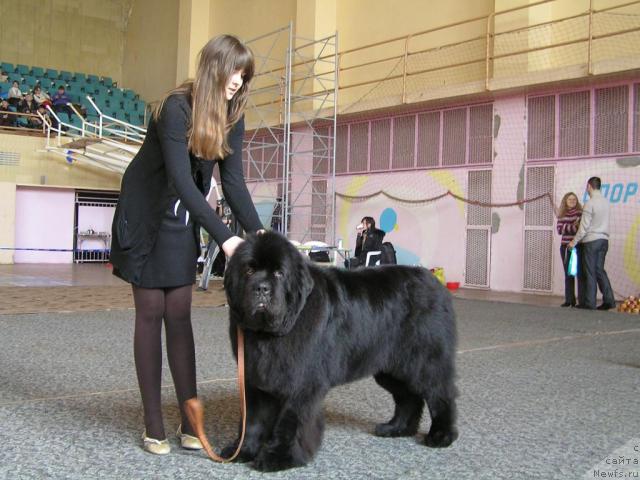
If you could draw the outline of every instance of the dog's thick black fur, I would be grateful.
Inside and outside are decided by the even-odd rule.
[[[258,236],[251,236],[237,250],[229,262],[224,281],[230,312],[230,332],[232,347],[237,356],[237,325],[244,329],[247,406],[247,430],[239,461],[252,461],[255,468],[262,471],[274,471],[305,465],[313,458],[321,443],[324,427],[322,401],[331,387],[373,375],[377,383],[390,392],[395,400],[395,411],[391,421],[375,426],[376,435],[390,437],[416,435],[425,401],[431,415],[431,427],[425,438],[426,446],[447,447],[457,438],[454,375],[456,336],[455,321],[450,294],[428,270],[422,268],[403,266],[386,266],[353,271],[315,266],[299,253],[287,239],[275,232]],[[236,448],[237,442],[222,450],[225,457]]]

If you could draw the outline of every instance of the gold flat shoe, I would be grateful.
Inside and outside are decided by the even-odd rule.
[[[190,435],[182,433],[181,424],[176,433],[176,434],[180,440],[181,447],[185,449],[192,450],[199,450],[204,449],[200,441],[197,437]]]
[[[165,455],[170,453],[171,448],[168,439],[160,440],[154,439],[146,436],[146,430],[142,434],[143,445],[143,449],[148,452],[157,455]]]

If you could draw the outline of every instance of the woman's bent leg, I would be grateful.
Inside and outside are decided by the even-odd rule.
[[[186,400],[197,396],[195,350],[191,318],[192,284],[166,290],[165,313],[164,315],[168,358],[181,414],[182,432],[193,436],[194,432],[185,414],[183,405]]]

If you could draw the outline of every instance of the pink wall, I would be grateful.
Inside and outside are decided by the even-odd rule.
[[[22,248],[61,249],[73,249],[73,241],[75,191],[71,189],[58,189],[31,187],[18,187],[16,193],[16,205],[15,246]],[[17,250],[14,256],[14,263],[72,263],[73,259],[72,252],[26,251]]]
[[[521,199],[524,192],[524,170],[526,166],[549,165],[554,168],[554,196],[557,204],[567,191],[575,191],[581,198],[589,176],[599,175],[609,190],[605,193],[611,204],[611,231],[609,251],[605,265],[618,298],[638,293],[640,289],[640,180],[640,157],[634,156],[563,160],[526,164],[527,122],[526,95],[514,95],[494,100],[494,160],[492,169],[492,203],[514,202]],[[398,251],[399,263],[418,264],[431,268],[438,266],[444,267],[447,280],[464,282],[465,264],[466,208],[450,197],[430,203],[408,204],[380,195],[362,201],[346,201],[338,195],[336,216],[337,238],[343,238],[345,247],[355,247],[355,226],[363,216],[370,215],[380,224],[387,209],[393,210],[394,223],[390,226],[387,220],[385,240],[392,242]],[[468,197],[467,178],[469,167],[339,176],[336,185],[336,193],[356,196],[366,196],[382,190],[394,197],[410,200],[430,198],[450,190]],[[519,207],[493,208],[495,223],[491,237],[490,286],[491,290],[520,292],[523,288],[524,210]],[[565,290],[559,249],[560,239],[554,228],[552,293],[562,295]]]
[[[466,226],[465,209],[462,203],[450,197],[433,202],[415,204],[397,201],[383,195],[379,195],[368,200],[352,202],[338,197],[336,205],[336,217],[337,238],[342,238],[345,248],[355,249],[355,228],[363,216],[373,216],[379,227],[386,231],[385,241],[393,242],[400,264],[420,264],[429,268],[442,266],[451,280],[462,281],[464,268],[465,230]],[[354,196],[369,195],[382,190],[394,197],[406,200],[420,200],[436,196],[449,190],[463,195],[466,189],[466,169],[381,173],[357,176],[342,176],[337,179],[336,192]]]
[[[522,193],[524,186],[520,177],[524,164],[527,126],[526,121],[526,108],[524,96],[497,99],[494,103],[494,161],[492,175],[492,203],[509,203],[517,200],[519,188]],[[493,208],[493,214],[499,218],[499,228],[492,234],[491,249],[490,288],[500,291],[521,291],[523,282],[523,238],[524,210],[518,207]]]

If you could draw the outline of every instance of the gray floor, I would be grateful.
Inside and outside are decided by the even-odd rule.
[[[640,457],[633,447],[640,444],[639,396],[640,392],[640,317],[618,314],[474,300],[455,299],[459,320],[459,440],[449,449],[432,451],[419,443],[420,438],[382,439],[370,435],[375,423],[388,419],[392,410],[391,398],[370,379],[332,390],[325,404],[327,426],[323,445],[315,461],[305,468],[265,476],[269,478],[303,479],[326,478],[365,479],[425,478],[548,479],[596,478],[593,468],[626,446],[630,456]],[[173,453],[162,458],[146,454],[140,449],[141,413],[131,352],[132,324],[130,311],[0,316],[0,478],[138,479],[147,478],[263,478],[246,465],[214,465],[201,454],[181,451],[172,436]],[[238,418],[235,372],[226,334],[226,309],[194,310],[200,396],[205,400],[207,428],[213,443],[220,446],[233,438]],[[165,423],[168,431],[176,428],[179,420],[167,367],[164,380]],[[428,420],[423,419],[421,433],[427,432]]]

